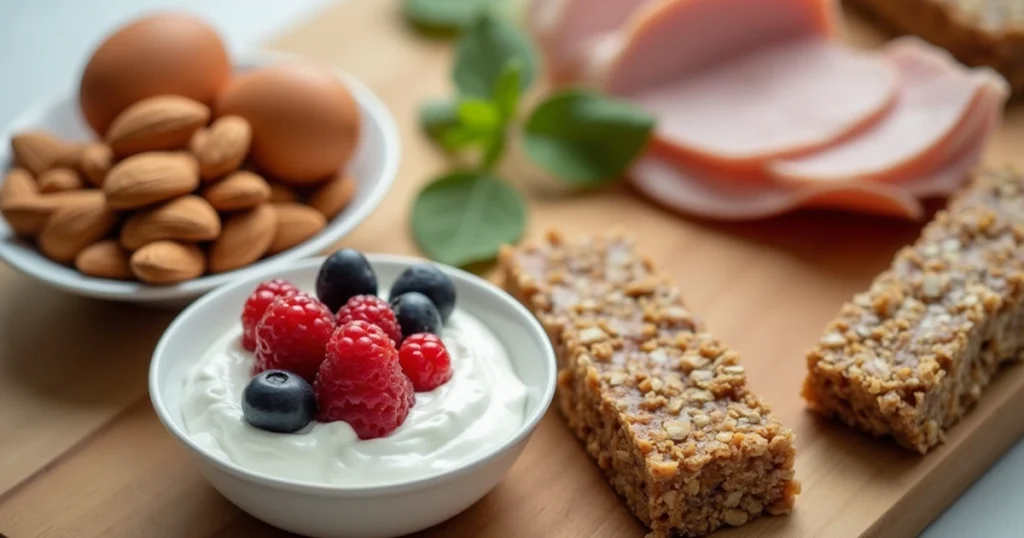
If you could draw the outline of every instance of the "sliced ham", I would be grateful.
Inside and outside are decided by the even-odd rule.
[[[848,47],[831,39],[836,18],[834,2],[818,0],[663,0],[636,11],[620,44],[601,71],[598,82],[607,92],[636,102],[659,119],[655,137],[662,146],[716,165],[756,167],[771,159],[805,154],[826,146],[876,121],[897,98],[898,78],[895,65],[888,57]]]
[[[527,13],[527,25],[538,41],[545,54],[545,64],[552,82],[556,84],[579,80],[600,50],[616,41],[618,32],[632,13],[645,4],[661,0],[531,0]]]
[[[732,53],[734,46],[755,45],[776,38],[779,34],[795,32],[805,35],[811,33],[823,36],[834,35],[839,18],[835,0],[774,0],[770,6],[762,0],[687,0],[680,2],[668,0],[530,0],[527,11],[527,26],[538,41],[546,57],[545,64],[551,79],[556,85],[587,80],[603,69],[618,49],[626,43],[631,30],[660,21],[673,10],[661,10],[663,4],[679,3],[686,19],[696,23],[683,30],[693,37],[680,43],[681,48],[672,49],[672,56],[689,58],[701,62],[715,61],[714,56]],[[756,13],[760,21],[750,20],[749,13]],[[746,14],[740,17],[729,15],[729,11]]]
[[[1005,84],[985,84],[981,89],[959,125],[943,145],[946,150],[939,152],[931,162],[917,170],[903,168],[898,175],[885,176],[883,182],[859,179],[795,183],[779,182],[763,173],[751,172],[744,174],[724,168],[711,169],[695,161],[687,161],[674,154],[664,155],[655,150],[639,160],[632,169],[630,179],[635,188],[655,202],[684,214],[717,220],[756,220],[804,208],[832,209],[901,217],[914,220],[923,216],[919,199],[948,196],[960,188],[971,170],[980,161],[991,133],[998,124],[1007,95]]]
[[[833,37],[839,20],[835,0],[652,0],[635,12],[619,35],[620,42],[615,53],[603,67],[599,82],[611,93],[628,96],[653,89],[665,84],[675,84],[695,78],[698,73],[730,65],[740,56],[789,40],[810,37],[826,38]],[[588,6],[593,2],[578,0]]]
[[[985,138],[993,127],[990,117],[1001,109],[1010,92],[1004,80],[989,69],[968,70],[957,64],[946,54],[915,38],[903,38],[890,43],[885,52],[897,65],[901,81],[899,95],[891,111],[877,122],[850,139],[810,155],[770,163],[768,168],[771,175],[783,181],[801,182],[816,181],[900,181],[932,173],[947,155],[961,153],[963,146]]]
[[[759,184],[744,184],[701,167],[687,168],[652,155],[645,155],[635,163],[630,173],[630,181],[635,188],[654,202],[681,213],[715,220],[738,221],[762,219],[809,207],[834,209],[919,220],[923,214],[921,203],[904,189],[883,183],[809,184],[796,187],[766,181]]]
[[[655,134],[660,144],[674,151],[726,167],[759,166],[772,159],[811,152],[824,147],[876,121],[895,99],[899,85],[897,70],[889,58],[820,38],[796,39],[760,48],[699,72],[644,87],[635,86],[640,77],[625,77],[621,71],[609,74],[608,88],[638,104],[659,119]],[[671,61],[672,55],[651,55],[646,58],[636,57],[632,61],[638,64]]]
[[[969,172],[980,162],[990,137],[1000,122],[1006,97],[1005,92],[984,99],[968,113],[972,119],[965,124],[960,134],[953,138],[948,146],[950,151],[943,154],[947,156],[927,171],[900,177],[887,178],[887,182],[901,187],[911,194],[920,198],[946,197],[952,194],[962,186]]]

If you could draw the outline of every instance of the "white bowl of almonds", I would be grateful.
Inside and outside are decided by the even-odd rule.
[[[396,175],[401,149],[397,129],[386,107],[363,85],[351,77],[279,55],[262,53],[231,61],[224,91],[203,103],[178,94],[156,95],[137,100],[116,115],[108,127],[98,129],[83,88],[56,95],[27,111],[5,131],[0,149],[0,258],[20,272],[73,294],[119,301],[176,305],[185,303],[222,284],[300,258],[316,255],[330,248],[368,216],[386,195]],[[323,125],[311,125],[308,135],[294,118],[302,118],[304,98],[266,104],[260,101],[296,89],[322,94],[324,85],[341,83],[353,119],[342,148],[310,141],[324,139]],[[342,164],[330,174],[309,174],[334,159]],[[152,21],[141,21],[141,36],[152,34]],[[83,82],[97,62],[98,51],[83,75]],[[293,132],[266,132],[287,117],[280,130]],[[318,162],[312,152],[327,156]],[[306,136],[303,146],[293,141]],[[109,40],[117,45],[118,33]]]

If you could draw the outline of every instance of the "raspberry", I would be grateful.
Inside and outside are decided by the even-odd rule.
[[[353,321],[359,320],[368,322],[379,327],[389,336],[396,346],[401,342],[401,331],[394,313],[388,303],[375,295],[358,295],[353,297],[337,312],[337,324],[341,326]]]
[[[282,279],[276,279],[260,283],[245,302],[241,317],[243,329],[242,346],[249,351],[256,351],[256,329],[266,310],[275,299],[281,296],[291,295],[300,291],[291,283]]]
[[[256,329],[256,343],[254,374],[273,369],[290,371],[310,383],[314,383],[320,364],[325,359],[325,348],[335,328],[334,318],[330,311],[318,300],[303,292],[277,298],[268,308]]]
[[[317,395],[319,422],[346,421],[362,440],[387,436],[403,423],[416,400],[411,381],[402,372],[394,344],[381,328],[364,321],[357,320],[339,327],[334,333],[327,346],[326,358],[321,365],[314,389]]]
[[[424,392],[433,390],[448,381],[452,377],[451,358],[443,342],[438,336],[428,333],[417,333],[406,338],[399,351],[399,360],[404,373],[408,376],[417,392]]]

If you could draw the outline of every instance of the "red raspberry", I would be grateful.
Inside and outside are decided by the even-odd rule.
[[[277,298],[268,308],[256,330],[256,343],[254,375],[266,370],[277,369],[293,372],[312,384],[315,380],[319,368],[325,357],[325,348],[335,328],[334,316],[320,301],[303,292]]]
[[[421,392],[431,391],[448,381],[452,377],[451,358],[443,342],[438,336],[428,333],[417,333],[406,338],[399,351],[399,359],[402,369],[410,379],[416,391]]]
[[[291,283],[282,279],[276,279],[260,283],[245,302],[241,317],[243,329],[242,346],[249,351],[256,351],[256,329],[266,310],[275,299],[281,296],[291,295],[300,291]]]
[[[372,439],[386,436],[403,424],[416,399],[411,382],[402,372],[398,359],[398,353],[392,341],[380,328],[365,321],[358,320],[339,327],[332,336],[327,346],[327,356],[321,365],[314,389],[317,395],[318,421],[323,422],[346,421],[361,439]]]
[[[379,327],[389,336],[396,346],[401,342],[401,331],[395,315],[389,304],[382,299],[374,295],[356,295],[349,299],[345,305],[340,308],[337,314],[337,325],[342,326],[353,321],[362,320]]]

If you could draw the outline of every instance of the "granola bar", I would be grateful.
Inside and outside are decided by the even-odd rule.
[[[678,290],[655,272],[650,261],[636,254],[629,238],[617,235],[590,237],[568,243],[553,232],[543,244],[503,251],[501,261],[507,289],[532,310],[546,328],[559,356],[558,402],[567,423],[635,515],[652,530],[650,537],[703,536],[724,524],[739,526],[763,514],[784,514],[790,512],[800,485],[793,480],[794,445],[791,431],[782,427],[766,405],[747,389],[745,372],[736,354],[707,332],[681,301]]]
[[[965,64],[976,66],[989,66],[1002,74],[1010,83],[1015,92],[1024,89],[1024,1],[1018,0],[851,0],[851,2],[885,25],[900,33],[916,35],[947,50]]]
[[[943,441],[946,432],[976,403],[998,369],[1007,362],[1021,360],[1024,349],[1024,182],[1019,171],[1005,169],[977,171],[970,186],[927,226],[916,243],[899,251],[890,268],[877,277],[869,289],[845,305],[807,358],[809,372],[802,392],[810,408],[877,436],[890,436],[902,445],[924,454]]]

